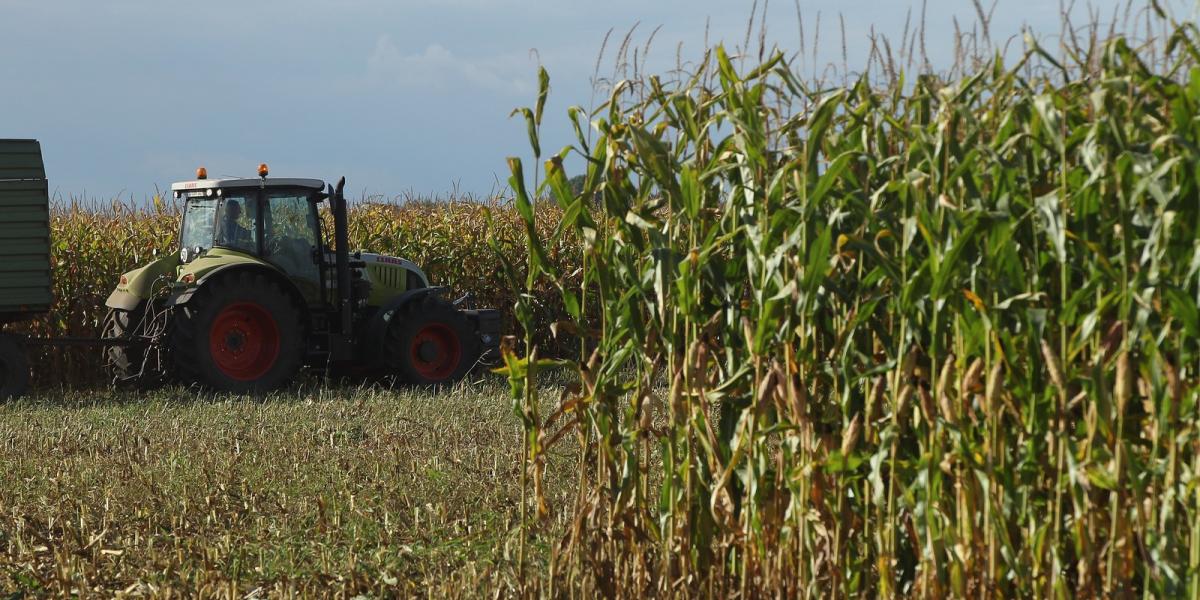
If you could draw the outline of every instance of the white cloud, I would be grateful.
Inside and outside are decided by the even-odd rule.
[[[370,80],[375,83],[421,90],[454,91],[482,90],[517,95],[532,94],[536,63],[531,59],[525,59],[513,54],[473,59],[460,57],[440,44],[431,44],[416,54],[404,54],[387,34],[378,38],[375,48],[367,61],[367,70]]]

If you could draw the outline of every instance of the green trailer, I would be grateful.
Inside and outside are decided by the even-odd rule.
[[[106,348],[138,345],[134,341],[63,337],[49,338],[28,337],[18,332],[14,325],[39,317],[51,311],[54,299],[51,272],[51,241],[48,185],[40,145],[37,140],[15,139],[0,139],[0,401],[21,395],[28,390],[30,379],[30,364],[26,348],[32,346],[89,346]]]
[[[0,220],[0,322],[6,323],[24,320],[48,311],[53,299],[51,289],[49,211],[48,187],[39,144],[36,140],[0,140],[0,209],[4,217]]]
[[[51,282],[48,186],[40,146],[37,140],[0,139],[0,271],[0,328],[36,317],[48,311],[53,301]],[[21,337],[0,330],[0,399],[18,395],[28,386],[29,368]]]

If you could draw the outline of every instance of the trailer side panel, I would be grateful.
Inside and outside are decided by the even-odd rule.
[[[0,140],[0,323],[24,319],[48,311],[53,300],[51,281],[49,211],[48,189],[39,142],[35,140]]]

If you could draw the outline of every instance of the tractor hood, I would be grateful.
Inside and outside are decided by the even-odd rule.
[[[378,307],[395,296],[411,289],[429,287],[429,282],[425,273],[414,263],[405,259],[379,254],[362,252],[354,255],[363,262],[363,278],[372,284],[368,304]]]

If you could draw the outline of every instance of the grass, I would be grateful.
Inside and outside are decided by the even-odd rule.
[[[102,392],[49,393],[0,406],[0,584],[2,592],[110,597],[117,594],[213,596],[278,595],[473,596],[514,589],[520,461],[519,426],[514,423],[505,389],[490,377],[445,391],[371,388],[327,389],[307,385],[264,399],[200,396],[184,389],[165,389],[145,396]],[[546,491],[562,497],[566,485]]]

